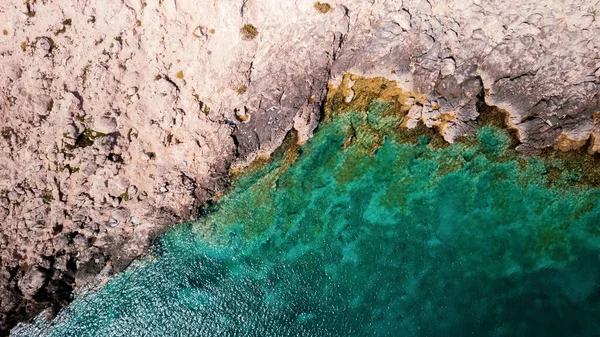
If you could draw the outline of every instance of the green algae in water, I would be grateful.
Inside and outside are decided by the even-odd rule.
[[[159,240],[153,254],[108,283],[104,288],[76,300],[51,323],[40,322],[16,332],[17,336],[501,336],[600,336],[600,191],[593,189],[550,188],[545,179],[545,163],[540,160],[519,158],[508,149],[509,140],[503,131],[489,127],[480,129],[474,141],[435,149],[424,136],[413,144],[396,142],[391,121],[378,117],[376,107],[368,116],[346,113],[321,126],[313,139],[302,148],[294,164],[289,166],[280,158],[237,180],[235,188],[218,202],[211,213],[197,222],[176,226]],[[373,151],[373,140],[381,144]]]

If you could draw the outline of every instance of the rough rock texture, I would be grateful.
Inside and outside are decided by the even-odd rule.
[[[551,146],[566,150],[588,145],[591,152],[600,150],[599,86],[600,46],[599,1],[450,1],[360,1],[340,0],[329,4],[304,1],[212,0],[134,0],[112,1],[88,0],[0,2],[0,220],[1,224],[0,327],[4,332],[14,323],[52,304],[56,309],[66,302],[73,287],[93,282],[96,275],[120,270],[147,247],[150,238],[174,223],[194,218],[196,207],[224,188],[231,165],[247,162],[257,154],[272,152],[293,127],[304,140],[317,125],[328,82],[338,86],[344,73],[386,77],[397,81],[405,91],[421,94],[424,99],[414,101],[405,125],[411,127],[421,122],[438,129],[448,142],[475,129],[479,104],[482,100],[507,112],[507,124],[518,131],[522,150],[529,151]]]
[[[522,150],[530,151],[553,145],[560,136],[585,143],[593,134],[593,114],[599,110],[600,26],[595,14],[600,10],[599,1],[554,1],[541,3],[537,1],[457,1],[377,1],[372,5],[349,11],[351,17],[349,33],[344,37],[344,45],[333,67],[334,78],[349,71],[372,76],[382,76],[397,80],[404,89],[428,95],[426,102],[410,111],[413,121],[422,120],[428,126],[436,126],[448,142],[474,129],[479,112],[475,109],[477,101],[481,96],[488,105],[506,110],[508,126],[517,130]]]

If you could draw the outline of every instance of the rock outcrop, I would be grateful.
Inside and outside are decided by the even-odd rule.
[[[521,142],[518,149],[531,152],[554,145],[562,151],[587,146],[592,153],[599,150],[600,25],[596,17],[600,3],[580,0],[539,2],[532,0],[515,1],[344,1],[337,2],[225,0],[128,0],[113,2],[94,0],[33,0],[0,3],[0,218],[1,226],[0,317],[2,330],[50,305],[57,309],[67,301],[72,288],[94,282],[97,276],[120,270],[145,250],[152,238],[174,223],[194,218],[197,207],[225,188],[231,166],[249,162],[258,154],[267,154],[277,148],[291,129],[297,130],[301,141],[309,137],[319,121],[328,85],[339,86],[345,73],[395,80],[403,90],[423,98],[412,100],[405,127],[413,127],[420,123],[437,128],[449,143],[476,128],[481,102],[505,111],[507,126],[516,130]]]

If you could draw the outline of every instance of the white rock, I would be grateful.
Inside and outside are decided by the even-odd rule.
[[[18,284],[19,288],[24,295],[29,298],[33,297],[43,285],[45,282],[46,274],[36,266],[29,269],[19,281]]]
[[[94,131],[106,134],[110,133],[116,130],[117,126],[117,123],[116,118],[112,117],[101,116],[103,117],[96,118],[94,123],[93,128]]]
[[[440,72],[442,76],[446,76],[453,75],[456,67],[455,62],[452,58],[447,58],[443,60],[442,61],[441,68]]]

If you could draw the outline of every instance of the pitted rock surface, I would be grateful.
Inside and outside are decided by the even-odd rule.
[[[591,153],[600,150],[600,109],[599,105],[600,45],[599,2],[578,0],[562,1],[419,1],[330,1],[330,10],[311,1],[195,0],[56,1],[33,0],[0,3],[0,216],[1,223],[0,318],[2,331],[50,306],[55,310],[68,302],[72,288],[100,282],[112,272],[120,271],[147,248],[151,238],[175,223],[194,218],[197,207],[226,187],[229,168],[249,162],[258,154],[268,154],[278,147],[291,129],[297,130],[301,142],[311,135],[319,120],[328,84],[337,85],[346,72],[369,77],[380,76],[395,80],[404,90],[424,94],[425,101],[414,102],[407,125],[436,127],[448,142],[475,130],[480,112],[477,108],[482,101],[506,112],[508,126],[517,130],[521,150],[533,152],[548,146],[566,150],[588,146]]]

